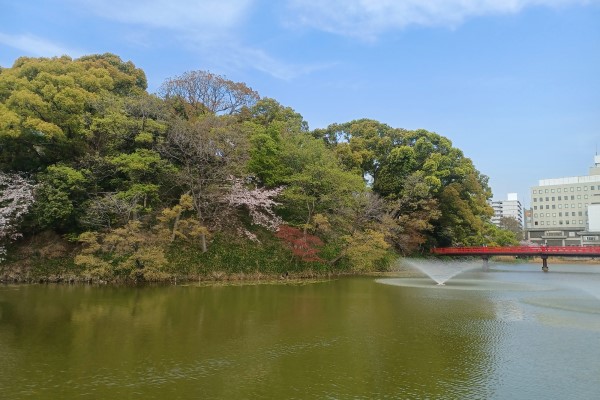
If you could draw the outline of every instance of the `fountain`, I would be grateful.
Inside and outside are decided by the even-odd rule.
[[[468,262],[446,262],[438,260],[417,260],[413,259],[411,260],[403,260],[407,265],[414,269],[416,269],[425,274],[437,283],[437,285],[442,286],[449,280],[455,276],[465,271],[480,268],[482,264],[470,261]]]

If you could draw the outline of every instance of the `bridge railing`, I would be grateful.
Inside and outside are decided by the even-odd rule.
[[[476,247],[458,247],[432,248],[431,253],[440,255],[449,254],[455,255],[460,254],[468,255],[472,254],[476,255],[487,254],[499,254],[508,255],[513,254],[517,255],[522,254],[529,254],[568,255],[577,254],[595,256],[600,255],[600,246],[517,246],[495,247],[478,246]]]

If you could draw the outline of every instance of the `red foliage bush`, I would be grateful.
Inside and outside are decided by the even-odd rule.
[[[275,236],[282,240],[291,251],[296,256],[301,260],[307,262],[320,262],[325,261],[318,256],[319,249],[323,246],[323,242],[318,237],[304,232],[300,229],[285,225],[280,225]]]

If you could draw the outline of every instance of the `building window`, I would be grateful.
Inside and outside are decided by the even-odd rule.
[[[555,189],[551,189],[551,193],[554,193],[555,191]]]
[[[546,205],[546,209],[549,209],[549,205]]]
[[[552,217],[556,217],[556,213],[552,213]]]
[[[575,212],[570,213],[573,215],[571,216],[575,216]]]
[[[536,202],[537,202],[537,198],[533,198],[533,201]]]
[[[562,200],[561,196],[558,196],[558,200],[561,201]]]
[[[571,195],[571,200],[575,200],[575,199],[574,195]]]
[[[595,186],[591,186],[591,190],[595,190]]]
[[[576,220],[572,220],[572,224],[576,224]]]
[[[573,192],[574,190],[574,188],[572,187],[570,187],[570,191]]]
[[[535,212],[534,217],[537,218],[538,216],[537,212],[536,214]]]
[[[578,195],[577,198],[579,200],[581,200],[581,195]]]
[[[588,188],[586,185],[584,188],[584,191],[587,191],[588,189]]]
[[[545,189],[545,193],[548,193],[548,189]]]
[[[588,194],[584,195],[584,199],[588,199],[588,195],[586,195]]]
[[[536,225],[537,227],[538,223],[537,220],[536,222],[535,220],[534,225]]]
[[[537,210],[537,206],[534,206],[534,210]]]
[[[583,224],[583,221],[581,220],[579,220],[579,224]]]
[[[559,225],[563,225],[563,221],[561,220],[559,220]]]
[[[553,204],[552,207],[552,209],[555,209],[556,207],[557,206]]]
[[[566,220],[565,223],[566,224],[568,225],[569,224],[569,220]]]
[[[561,192],[561,188],[558,188],[557,191],[559,194]]]
[[[562,204],[559,204],[558,207],[560,209],[562,209]]]
[[[582,206],[582,204],[580,203],[578,203],[578,208],[581,208]]]
[[[581,187],[577,187],[577,191],[581,191]]]
[[[545,201],[549,201],[549,197],[545,197]]]
[[[544,225],[544,221],[542,221],[541,220],[540,225]]]
[[[546,213],[546,217],[550,217],[550,213]]]
[[[557,213],[559,214],[559,217],[562,217],[562,212]]]
[[[582,211],[579,211],[578,214],[578,216],[582,216]]]

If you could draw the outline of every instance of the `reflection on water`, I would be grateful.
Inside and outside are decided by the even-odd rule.
[[[377,282],[390,285],[410,287],[421,288],[432,288],[440,290],[466,290],[489,291],[530,291],[549,290],[547,286],[514,282],[506,282],[488,279],[461,279],[455,278],[448,281],[443,285],[439,285],[429,279],[415,278],[388,278],[386,279],[378,279]]]
[[[235,398],[265,398],[308,399],[334,398],[531,399],[594,398],[600,391],[597,375],[600,370],[600,300],[593,293],[600,283],[600,267],[551,266],[550,274],[540,273],[538,265],[491,265],[490,273],[477,270],[462,273],[438,287],[431,279],[388,278],[384,279],[350,278],[299,286],[276,285],[229,287],[175,287],[117,288],[76,286],[0,286],[0,397],[11,399],[136,398],[160,399]]]

